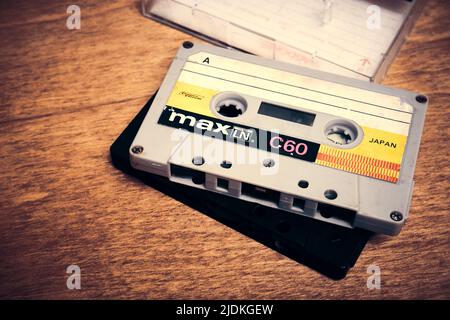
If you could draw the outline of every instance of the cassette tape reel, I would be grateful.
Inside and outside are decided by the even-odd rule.
[[[398,234],[408,216],[413,187],[413,175],[428,101],[425,96],[410,92],[307,69],[225,49],[185,42],[178,52],[130,148],[130,161],[133,168],[166,177],[172,181],[299,214],[350,228],[357,227],[390,235]]]

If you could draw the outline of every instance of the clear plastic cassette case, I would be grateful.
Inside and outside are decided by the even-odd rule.
[[[324,0],[320,1],[298,0],[220,0],[216,1],[204,0],[142,0],[143,15],[184,31],[217,45],[235,48],[261,56],[306,67],[368,81],[380,82],[423,6],[423,1],[406,1]]]

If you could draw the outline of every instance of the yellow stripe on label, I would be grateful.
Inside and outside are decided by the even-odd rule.
[[[340,149],[353,154],[360,155],[371,158],[401,164],[402,159],[406,144],[407,137],[403,135],[367,127],[362,127],[364,134],[363,140],[356,148],[350,149]]]
[[[178,81],[175,86],[168,100],[167,105],[180,109],[203,115],[212,117],[216,116],[210,111],[210,103],[211,99],[218,91]]]

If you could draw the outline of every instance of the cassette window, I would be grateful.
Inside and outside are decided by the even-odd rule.
[[[259,108],[258,113],[264,115],[279,119],[301,124],[309,126],[313,125],[316,115],[315,114],[293,109],[288,108],[269,103],[262,102]]]

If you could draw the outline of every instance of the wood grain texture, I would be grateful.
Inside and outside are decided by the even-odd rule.
[[[450,76],[450,1],[430,1],[387,75],[386,84],[428,94],[430,102],[415,178],[416,182],[410,220],[398,237],[377,236],[369,242],[355,266],[345,280],[333,281],[283,256],[123,174],[112,166],[109,157],[109,146],[159,85],[172,58],[181,42],[193,38],[180,32],[141,17],[138,2],[131,0],[103,2],[86,0],[78,2],[82,10],[82,28],[77,31],[68,31],[65,26],[67,1],[1,1],[0,33],[0,298],[208,298],[339,298],[450,298],[450,241],[448,139]],[[82,274],[82,290],[67,290],[65,268],[71,264],[80,265]],[[366,269],[371,264],[380,265],[382,273],[382,290],[368,290]]]

